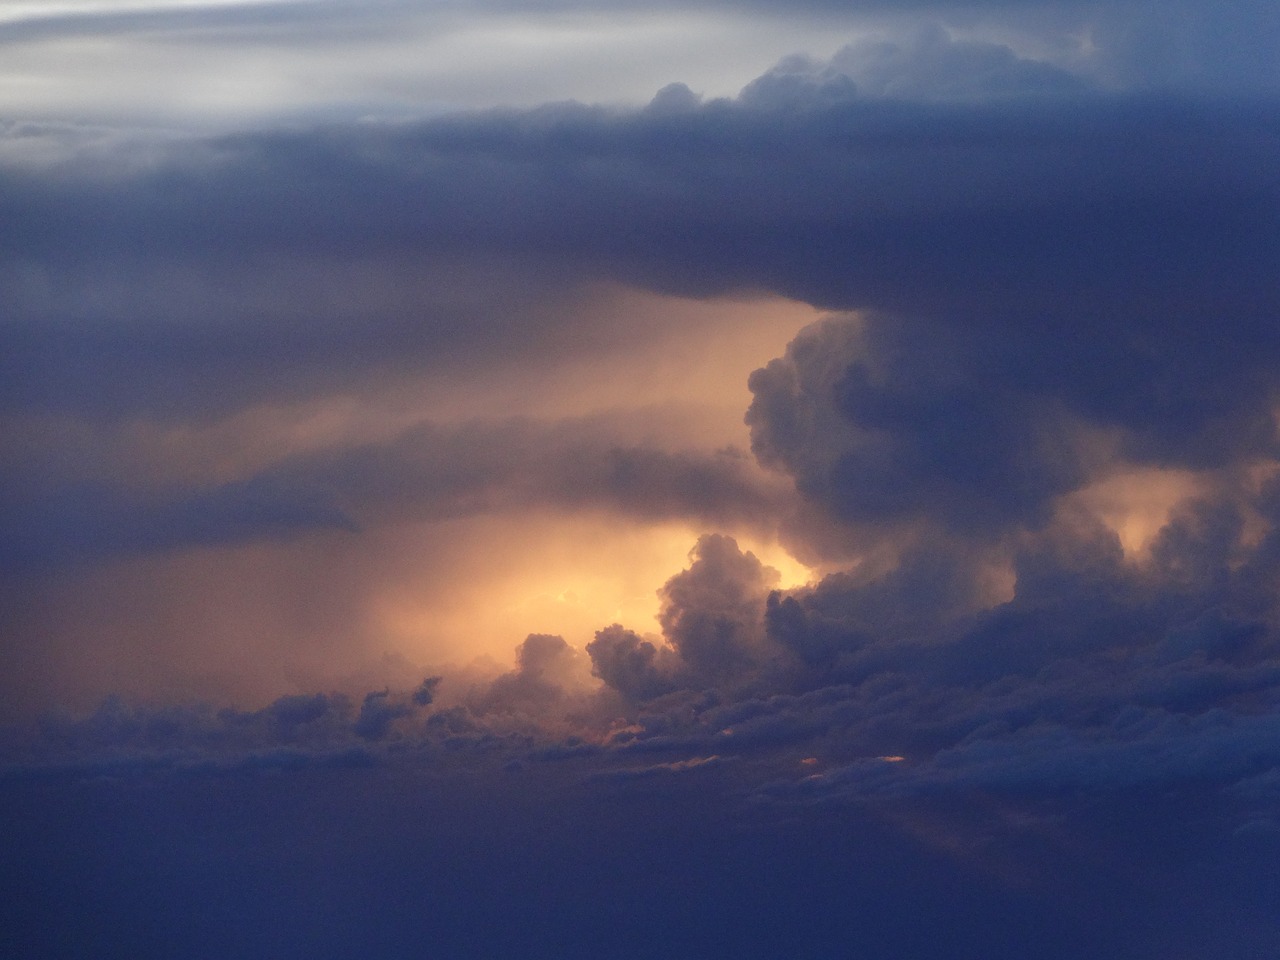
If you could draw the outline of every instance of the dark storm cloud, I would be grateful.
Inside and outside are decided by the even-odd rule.
[[[287,695],[256,711],[243,711],[197,703],[166,706],[129,705],[117,697],[108,698],[91,714],[80,719],[50,714],[39,721],[38,741],[26,740],[8,752],[5,776],[11,780],[64,776],[89,777],[163,770],[179,771],[255,769],[295,769],[312,765],[370,764],[376,759],[365,744],[386,738],[396,720],[410,716],[420,708],[410,697],[370,691],[359,709],[344,693]],[[35,742],[41,743],[37,752],[28,752]]]
[[[456,910],[495,911],[481,943],[507,943],[491,926],[512,911],[533,910],[560,956],[641,956],[660,948],[646,931],[663,919],[662,942],[715,934],[704,952],[714,957],[734,930],[762,911],[770,918],[734,956],[775,956],[782,943],[754,944],[771,933],[817,957],[832,942],[881,942],[909,958],[1021,956],[1045,948],[1050,956],[1163,957],[1191,941],[1212,943],[1215,955],[1243,960],[1278,942],[1273,909],[1280,672],[1273,628],[1259,619],[1274,595],[1275,543],[1243,548],[1213,504],[1188,507],[1163,535],[1154,569],[1123,568],[1100,531],[1062,532],[1027,549],[1016,598],[978,617],[938,614],[914,635],[890,636],[862,611],[912,602],[904,577],[865,582],[851,595],[844,579],[785,596],[845,642],[834,661],[785,663],[805,620],[779,633],[761,569],[725,538],[707,538],[666,589],[666,629],[690,651],[709,636],[727,638],[702,674],[673,663],[623,627],[603,630],[590,652],[599,676],[627,696],[620,700],[580,686],[585,660],[557,636],[531,635],[520,647],[517,667],[451,706],[378,690],[358,701],[333,695],[289,696],[259,711],[133,708],[112,701],[86,721],[46,722],[40,759],[7,767],[3,800],[28,827],[5,842],[16,855],[3,878],[35,915],[94,917],[127,850],[131,890],[153,873],[216,889],[250,848],[260,869],[318,859],[306,878],[342,871],[344,891],[366,870],[369,903],[386,906],[392,889],[409,907],[387,906],[392,954],[420,930],[449,938]],[[316,922],[270,882],[271,930]],[[73,853],[54,839],[81,822],[108,826],[111,842],[80,838]],[[146,916],[192,907],[158,882]],[[1021,925],[992,930],[1014,900]],[[475,933],[458,939],[460,956],[478,956]],[[574,931],[599,909],[606,918],[580,939]],[[35,924],[19,917],[9,929],[34,941]],[[692,916],[672,906],[672,884],[691,902]],[[443,870],[448,878],[425,904],[422,892]],[[745,690],[728,660],[757,679]],[[322,855],[308,834],[324,821]],[[782,655],[761,666],[760,642]],[[635,909],[645,922],[617,931]],[[1062,940],[1057,928],[1091,930]]]
[[[566,353],[583,332],[582,309],[561,272],[551,268],[536,274],[516,263],[482,265],[452,256],[424,258],[421,252],[345,250],[340,256],[312,249],[312,240],[298,235],[279,256],[247,245],[240,253],[200,251],[177,225],[167,253],[155,250],[127,252],[124,232],[107,241],[120,249],[78,258],[79,263],[56,265],[29,249],[4,258],[7,319],[1,334],[5,347],[0,403],[9,411],[30,408],[111,420],[143,415],[167,420],[212,418],[262,401],[306,399],[328,391],[357,389],[372,374],[394,378],[475,360]],[[121,209],[113,231],[148,231],[149,227]]]
[[[385,510],[436,519],[519,506],[609,507],[625,514],[652,519],[692,516],[709,523],[742,521],[775,513],[774,494],[755,471],[744,451],[668,451],[648,445],[621,443],[617,434],[628,427],[626,415],[592,417],[544,421],[525,419],[445,425],[425,424],[409,429],[386,444],[352,446],[287,460],[263,474],[273,482],[304,491],[310,488],[329,489],[333,500],[376,517]]]
[[[0,248],[14,277],[4,331],[8,407],[167,411],[305,390],[380,365],[561,342],[575,330],[574,311],[529,313],[521,279],[539,276],[542,296],[582,278],[613,278],[688,295],[761,288],[829,307],[873,308],[942,322],[998,375],[1011,368],[1054,381],[1090,416],[1149,420],[1157,456],[1194,416],[1213,434],[1212,419],[1265,394],[1274,338],[1280,205],[1271,171],[1280,159],[1280,137],[1269,102],[1053,92],[1007,51],[939,39],[960,61],[952,71],[928,44],[847,51],[828,64],[784,62],[733,100],[629,112],[569,105],[464,115],[417,124],[368,124],[235,136],[172,147],[150,166],[103,175],[80,163],[53,171],[4,173]],[[421,263],[412,303],[325,303],[325,275],[357,282],[364,264]],[[917,96],[931,89],[944,99],[932,103],[858,95],[852,62]],[[1009,66],[983,101],[945,99],[957,80],[975,78],[974,60]],[[101,279],[116,270],[129,281],[104,299]],[[1160,400],[1171,388],[1193,390],[1180,407]],[[465,285],[448,277],[465,260]],[[999,427],[1022,435],[1017,419]],[[999,411],[973,412],[986,424]]]
[[[663,606],[659,619],[665,636],[688,669],[702,682],[716,685],[737,680],[742,672],[758,669],[769,659],[770,651],[759,618],[760,603],[777,580],[777,573],[763,566],[751,553],[742,553],[732,539],[718,534],[700,538],[691,555],[693,561],[689,569],[671,578],[659,593]]]
[[[474,688],[466,701],[468,711],[478,718],[481,727],[493,725],[502,730],[512,725],[525,730],[554,729],[585,706],[585,691],[589,678],[587,658],[558,635],[530,634],[517,648],[517,663],[514,669],[497,677],[492,682]]]
[[[806,331],[788,347],[788,355],[753,374],[750,382],[755,398],[747,417],[753,432],[753,450],[763,463],[787,469],[807,497],[828,506],[837,516],[858,519],[899,519],[924,510],[949,525],[997,532],[1006,519],[1034,522],[1055,496],[1079,486],[1085,475],[1069,447],[1070,437],[1052,397],[1020,391],[1008,381],[1021,370],[996,370],[990,353],[963,333],[955,336],[947,326],[915,323],[903,318],[871,317],[864,322],[832,320]],[[1027,358],[1014,355],[1007,362],[1020,368]]]
[[[1096,54],[1100,71],[1121,84],[1151,87],[1170,86],[1213,90],[1264,89],[1275,90],[1280,77],[1280,65],[1270,53],[1280,39],[1280,13],[1274,5],[1258,0],[1239,0],[1215,6],[1188,0],[1154,6],[1143,4],[1119,4],[1096,8],[1089,21],[1099,49]]]
[[[225,772],[375,764],[385,759],[386,751],[406,742],[423,746],[449,737],[448,711],[427,725],[441,677],[427,677],[415,690],[372,690],[359,699],[338,692],[286,695],[257,710],[241,710],[202,703],[163,705],[130,704],[115,696],[106,698],[93,713],[79,718],[55,713],[44,715],[34,724],[35,734],[8,729],[2,777],[12,780],[58,777],[90,777],[163,770],[187,774],[203,771]]]
[[[946,280],[981,276],[983,289],[951,292],[998,306],[1022,294],[1044,296],[1051,282],[1061,299],[1126,292],[1133,284],[1176,281],[1182,297],[1205,287],[1207,267],[1244,270],[1275,253],[1269,230],[1275,215],[1273,188],[1261,172],[1276,155],[1276,131],[1265,106],[1215,105],[1186,100],[1080,97],[961,107],[842,97],[824,106],[822,85],[809,84],[800,115],[719,100],[687,112],[620,113],[573,105],[448,118],[415,126],[365,125],[295,133],[244,135],[186,147],[156,171],[103,181],[74,173],[51,181],[9,174],[4,248],[36,263],[93,257],[169,259],[176,249],[203,258],[285,250],[352,255],[406,249],[441,257],[451,252],[578,258],[588,267],[654,271],[669,284],[692,283],[679,269],[693,253],[705,285],[772,285],[793,294],[805,285],[825,305],[863,305],[889,295],[935,305]],[[1262,241],[1251,257],[1235,256]],[[882,275],[891,264],[906,273]]]
[[[968,320],[918,314],[870,314],[857,319],[833,319],[806,331],[789,346],[787,354],[751,376],[753,449],[762,462],[788,471],[804,494],[846,520],[898,520],[922,516],[953,529],[1000,531],[1008,522],[1035,526],[1046,520],[1056,498],[1084,484],[1097,457],[1081,431],[1117,431],[1122,459],[1165,467],[1216,468],[1277,453],[1277,438],[1271,407],[1280,384],[1274,376],[1274,322],[1280,299],[1269,294],[1245,309],[1225,304],[1215,313],[1218,323],[1196,322],[1169,309],[1134,307],[1128,315],[1098,327],[1089,312],[1054,319],[1052,304],[997,319],[998,313]],[[1272,271],[1252,259],[1239,267],[1255,282]]]
[[[1280,702],[1280,659],[1276,655],[1274,545],[1270,542],[1192,583],[1179,578],[1180,561],[1204,558],[1204,544],[1171,528],[1158,567],[1142,571],[1099,560],[1080,541],[1018,560],[1028,572],[1012,601],[978,614],[943,617],[898,636],[865,611],[911,604],[913,593],[898,574],[858,586],[839,576],[810,589],[768,594],[767,576],[726,538],[704,538],[689,567],[663,588],[665,648],[617,626],[600,631],[587,653],[606,690],[593,692],[586,658],[555,635],[531,635],[519,648],[516,669],[437,706],[437,679],[427,679],[417,691],[373,691],[357,704],[343,695],[290,696],[254,713],[196,707],[129,709],[113,700],[84,721],[45,721],[39,764],[10,767],[9,777],[166,769],[193,771],[384,761],[391,755],[367,750],[380,743],[457,751],[498,749],[506,764],[590,762],[582,773],[615,783],[703,766],[705,758],[741,759],[752,766],[737,788],[769,803],[862,804],[985,793],[1015,804],[1078,790],[1105,797],[1155,788],[1206,791],[1221,815],[1258,823],[1277,812],[1267,785],[1280,765],[1275,709]]]
[[[597,676],[633,703],[636,728],[615,750],[750,757],[778,751],[810,754],[806,767],[760,794],[789,802],[860,802],[887,796],[956,796],[973,791],[1041,798],[1067,789],[1103,793],[1179,785],[1211,790],[1225,809],[1236,795],[1266,803],[1258,785],[1280,764],[1274,712],[1280,703],[1280,615],[1274,585],[1277,572],[1275,482],[1242,485],[1224,477],[1205,494],[1176,507],[1141,564],[1126,558],[1116,534],[1096,521],[1067,516],[1045,519],[1005,541],[1012,569],[1012,598],[996,603],[980,600],[981,561],[992,530],[959,531],[907,548],[888,570],[873,566],[832,575],[806,588],[770,592],[729,539],[703,542],[728,562],[710,563],[695,552],[693,566],[664,587],[667,651],[617,626],[601,632],[590,648]],[[714,671],[684,668],[673,657],[691,645],[682,628],[692,622],[720,640]],[[848,430],[782,430],[814,457],[843,449]],[[918,485],[913,493],[920,510],[947,513],[948,499]],[[1243,520],[1261,516],[1267,532],[1258,539]],[[841,352],[814,348],[812,357],[841,363]],[[897,432],[909,442],[922,428],[903,422]],[[714,590],[691,589],[715,571]],[[758,636],[752,644],[729,643],[736,636]],[[750,687],[732,680],[750,674]]]
[[[1233,513],[1243,504],[1270,517],[1269,502],[1229,486],[1232,468],[1276,453],[1271,411],[1277,354],[1280,131],[1268,102],[1086,92],[1064,75],[993,46],[924,34],[909,42],[848,49],[828,63],[788,59],[731,100],[705,102],[671,87],[648,110],[620,111],[569,105],[458,116],[419,124],[370,124],[218,138],[176,146],[153,165],[92,172],[82,162],[39,174],[7,171],[1,244],[17,274],[47,281],[13,288],[6,334],[10,407],[162,407],[170,395],[260,397],[294,370],[304,390],[320,370],[494,347],[495,340],[565,336],[572,321],[514,311],[507,327],[488,309],[431,312],[452,264],[477,257],[470,284],[501,260],[500,278],[549,271],[546,289],[581,279],[609,277],[692,294],[759,287],[829,306],[874,309],[803,332],[784,356],[755,375],[751,427],[758,457],[792,479],[807,506],[873,538],[919,522],[934,539],[905,550],[892,570],[840,573],[809,589],[770,596],[766,573],[727,540],[704,538],[692,566],[663,590],[666,653],[623,627],[601,631],[591,649],[597,675],[632,703],[703,691],[797,696],[838,683],[872,695],[868,730],[899,732],[901,750],[953,748],[1003,682],[1032,715],[1113,687],[1096,659],[1192,645],[1177,664],[1234,651],[1245,674],[1270,662],[1269,540],[1247,550]],[[243,485],[178,498],[177,520],[153,530],[109,498],[50,555],[151,547],[405,515],[435,517],[528,504],[600,505],[645,517],[696,516],[715,526],[769,507],[734,456],[700,457],[575,437],[574,430],[511,424],[479,429],[420,428],[388,444],[289,459]],[[308,308],[260,323],[253,296],[220,294],[226,317],[159,288],[151,299],[70,296],[57,278],[91,288],[117,264],[136,277],[194,277],[195,287],[217,291],[219,277],[251,278],[264,289],[311,259],[341,265],[417,258],[442,272],[423,302],[359,314],[330,308],[296,284]],[[1099,467],[1088,431],[1113,432],[1121,461],[1223,471],[1222,485],[1199,511],[1175,520],[1153,547],[1154,573],[1134,573],[1109,530],[1062,527],[1055,509]],[[1255,688],[1215,667],[1199,692],[1162,667],[1187,712]],[[893,713],[866,685],[909,691],[949,690],[930,722]],[[58,541],[56,495],[20,515],[19,553]],[[979,575],[993,554],[1013,564],[1015,598],[983,613]],[[1059,663],[1072,664],[1067,688],[1036,678]],[[520,293],[513,281],[483,303],[489,308]],[[1178,708],[1166,691],[1152,707]]]

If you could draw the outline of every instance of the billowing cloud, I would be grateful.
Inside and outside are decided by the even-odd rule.
[[[467,703],[470,711],[501,727],[513,723],[534,728],[548,727],[554,729],[568,716],[583,708],[584,694],[591,686],[588,659],[579,651],[568,645],[561,636],[547,634],[530,634],[517,649],[517,663],[515,668],[474,691]]]
[[[757,684],[764,671],[778,672],[774,662],[781,653],[767,638],[761,614],[767,597],[779,578],[777,571],[763,565],[753,553],[741,551],[733,539],[723,535],[702,536],[691,551],[689,568],[671,577],[658,593],[662,603],[659,618],[665,643],[660,647],[615,623],[597,633],[586,649],[592,660],[593,672],[612,688],[632,700],[648,700],[672,690],[739,689]]]
[[[771,109],[816,109],[863,97],[918,101],[990,100],[1004,96],[1059,95],[1083,92],[1090,86],[1085,78],[1047,62],[1019,57],[1009,46],[985,41],[956,39],[937,23],[903,35],[859,41],[839,49],[827,62],[800,55],[790,56],[744,88],[739,98],[746,105]]]
[[[592,662],[593,673],[614,690],[629,698],[643,700],[653,698],[676,688],[677,682],[674,675],[678,669],[669,646],[660,646],[617,624],[613,624],[598,631],[586,648]]]
[[[730,538],[714,535],[701,538],[694,549],[692,566],[668,581],[661,591],[663,605],[660,619],[664,634],[688,669],[705,682],[733,680],[744,670],[760,669],[769,659],[769,650],[760,625],[759,608],[770,587],[777,582],[777,572],[763,566],[751,553],[743,554]]]
[[[1002,570],[1028,588],[1033,551],[1018,537],[1060,536],[1065,500],[1122,469],[1145,467],[1230,473],[1271,458],[1277,200],[1269,172],[1278,142],[1254,105],[1103,93],[1007,46],[930,29],[893,39],[855,42],[828,60],[788,58],[731,100],[666,93],[648,110],[561,105],[409,122],[346,124],[157,144],[145,163],[122,151],[35,170],[9,166],[3,241],[10,272],[6,402],[12,418],[209,420],[270,403],[307,402],[389,374],[496,369],[517,355],[546,359],[594,329],[625,345],[626,323],[573,308],[588,285],[607,279],[693,296],[754,288],[859,312],[809,329],[751,380],[754,454],[796,486],[790,505],[741,456],[630,440],[610,420],[414,423],[378,442],[350,442],[272,459],[214,484],[121,483],[17,471],[7,506],[14,566],[246,542],[405,520],[432,521],[545,507],[603,509],[640,520],[683,518],[711,529],[790,520],[798,550],[826,518],[856,557],[885,556],[814,589],[812,605],[856,636],[930,631],[991,604]],[[719,563],[709,554],[666,588],[666,638],[688,671],[721,682],[745,663],[761,669],[793,609],[777,598],[771,638],[760,625],[766,588],[737,572],[698,580]],[[842,641],[793,628],[795,656],[812,668]],[[643,642],[626,640],[618,651],[638,688],[655,689]],[[725,590],[750,596],[750,612]]]
[[[751,376],[755,398],[747,419],[753,429],[753,449],[762,462],[787,468],[805,495],[824,504],[839,518],[868,520],[899,520],[923,513],[944,526],[996,530],[1007,520],[1033,522],[1045,513],[1054,497],[1080,485],[1084,474],[1064,412],[1047,397],[1020,395],[989,369],[965,369],[966,338],[942,325],[917,324],[901,318],[872,317],[861,321],[831,321],[805,333],[789,347],[788,355]]]

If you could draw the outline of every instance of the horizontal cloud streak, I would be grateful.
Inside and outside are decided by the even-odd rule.
[[[547,423],[528,420],[452,425],[420,424],[382,444],[348,446],[287,458],[250,477],[210,488],[145,491],[91,484],[74,476],[29,476],[22,479],[23,492],[11,492],[0,538],[3,567],[11,573],[138,552],[255,542],[329,530],[356,532],[364,526],[419,520],[434,521],[544,507],[608,511],[633,520],[687,520],[698,524],[771,529],[786,511],[782,488],[757,469],[745,451],[670,450],[619,441],[625,417],[603,417]]]

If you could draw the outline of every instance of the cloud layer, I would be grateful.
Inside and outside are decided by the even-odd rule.
[[[882,11],[884,28],[826,57],[789,56],[727,98],[670,84],[643,107],[553,105],[159,139],[16,122],[0,133],[0,417],[13,455],[0,470],[0,565],[8,689],[0,805],[23,830],[3,841],[0,918],[26,956],[81,956],[110,941],[132,956],[260,954],[273,941],[298,954],[418,956],[424,944],[453,956],[750,956],[1067,957],[1271,956],[1280,945],[1274,910],[1280,762],[1280,495],[1275,413],[1280,353],[1280,149],[1271,66],[1253,57],[1275,18],[1246,3],[1186,21],[1137,8],[931,5],[946,28]],[[485,618],[509,614],[512,558],[570,553],[563,567],[584,581],[592,563],[636,568],[645,533],[688,531],[686,567],[657,576],[652,623],[603,609],[581,637],[529,617],[509,639],[515,661],[420,668],[391,637],[397,616],[422,633],[421,660],[441,659],[444,613],[463,605],[468,650],[491,651]],[[124,33],[163,25],[337,16],[337,7],[271,6],[106,17]],[[743,424],[722,425],[729,389],[720,366],[677,363],[686,352],[752,358],[735,376]],[[7,25],[9,45],[102,25],[73,17]],[[134,682],[90,712],[62,709],[58,690]],[[814,572],[806,584],[785,573],[782,546]]]

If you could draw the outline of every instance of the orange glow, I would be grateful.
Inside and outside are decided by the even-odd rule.
[[[410,496],[363,499],[359,486],[334,492],[362,529],[299,533],[297,538],[183,548],[118,558],[49,586],[19,628],[67,661],[12,686],[88,699],[114,691],[133,696],[193,696],[248,705],[303,690],[372,688],[420,681],[422,669],[440,672],[488,657],[500,665],[512,664],[515,647],[530,633],[554,633],[581,650],[601,627],[617,622],[644,635],[658,632],[658,588],[689,564],[689,551],[702,533],[725,532],[779,573],[782,588],[807,583],[817,575],[777,543],[774,516],[741,523],[655,522],[597,509],[572,513],[522,506],[456,519],[427,521]],[[542,306],[570,312],[569,328],[581,339],[539,346],[536,364],[525,355],[447,358],[427,369],[399,369],[304,400],[268,403],[209,421],[144,420],[86,427],[51,416],[26,418],[13,430],[16,454],[38,462],[70,444],[85,451],[102,481],[131,490],[157,490],[162,500],[253,477],[295,457],[324,457],[391,443],[414,425],[529,418],[571,435],[580,427],[602,445],[702,452],[747,447],[748,374],[775,357],[818,312],[806,305],[774,297],[693,300],[601,285]]]
[[[811,306],[776,297],[700,300],[662,295],[602,284],[574,308],[613,332],[597,344],[578,346],[533,368],[522,358],[488,371],[480,381],[470,369],[403,384],[387,402],[396,406],[407,421],[429,409],[432,417],[450,420],[518,415],[550,418],[583,416],[610,409],[680,410],[679,423],[664,423],[664,442],[721,444],[745,442],[744,414],[752,398],[746,383],[751,372],[781,354],[798,331],[822,315]],[[616,333],[619,328],[644,333]]]
[[[1191,471],[1149,468],[1130,470],[1112,475],[1087,487],[1072,498],[1116,533],[1128,559],[1140,559],[1168,520],[1175,507],[1184,500],[1202,491],[1204,483]]]
[[[979,602],[983,607],[990,608],[1012,601],[1016,595],[1017,575],[1011,563],[1006,560],[983,565],[979,573]]]
[[[422,661],[444,657],[467,660],[483,654],[508,663],[516,646],[531,632],[561,634],[572,646],[583,648],[599,629],[616,622],[643,635],[659,633],[657,591],[671,576],[688,567],[690,549],[703,531],[683,523],[640,525],[609,517],[564,517],[530,516],[466,521],[455,524],[458,535],[448,546],[452,570],[447,594],[411,574],[415,566],[408,557],[395,585],[383,589],[374,613],[378,631],[403,656]],[[739,536],[739,545],[779,571],[782,587],[807,583],[812,573],[776,544]]]
[[[24,668],[4,690],[14,710],[39,694],[87,709],[108,692],[132,697],[193,697],[250,707],[289,693],[335,689],[356,693],[383,687],[409,688],[429,672],[479,676],[512,666],[515,649],[529,633],[554,633],[581,651],[601,627],[617,622],[642,634],[657,634],[658,590],[671,576],[689,566],[689,551],[704,530],[683,523],[650,524],[604,515],[530,513],[386,526],[355,535],[339,532],[278,543],[199,549],[124,559],[44,587],[21,605],[28,615],[11,626],[33,644],[55,652],[46,671]],[[740,545],[781,568],[784,585],[804,579],[805,569],[774,544],[743,537]],[[491,666],[459,671],[487,659]]]
[[[743,418],[752,397],[746,386],[749,373],[783,353],[789,340],[821,314],[811,306],[777,297],[746,297],[703,300],[659,295],[603,283],[559,306],[602,328],[598,343],[582,343],[531,364],[526,357],[486,359],[482,370],[462,359],[418,373],[392,372],[334,394],[253,406],[211,422],[175,424],[166,420],[126,422],[109,432],[48,416],[29,418],[9,428],[14,449],[32,456],[70,441],[92,452],[105,480],[145,488],[187,484],[212,485],[244,479],[289,457],[389,441],[423,421],[444,425],[519,417],[551,421],[625,411],[629,414],[615,425],[619,442],[652,445],[663,449],[748,447],[749,439]]]
[[[1272,521],[1251,504],[1245,502],[1242,506],[1243,527],[1241,533],[1241,545],[1247,548],[1256,548],[1273,529]],[[1272,482],[1280,471],[1280,462],[1268,460],[1248,465],[1243,472],[1246,489],[1256,497],[1267,483]]]

